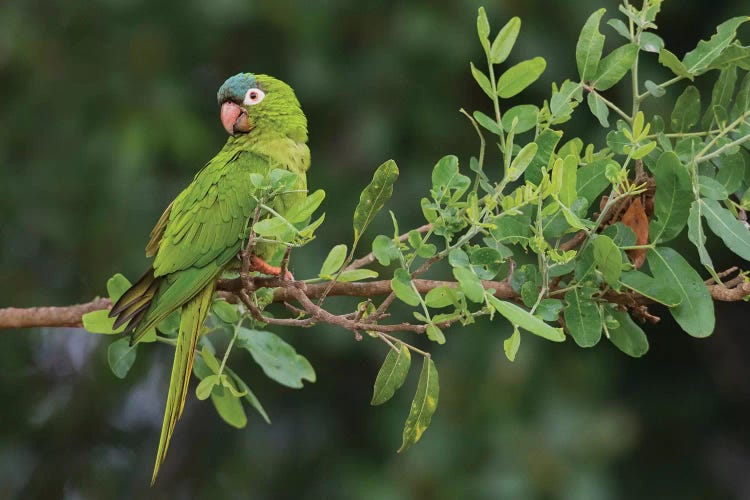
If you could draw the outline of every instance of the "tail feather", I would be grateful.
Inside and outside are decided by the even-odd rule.
[[[195,357],[195,351],[200,334],[211,305],[215,285],[211,283],[205,287],[182,307],[180,325],[165,411],[160,440],[151,483],[153,485],[163,462],[177,421],[181,416],[187,395],[192,368]]]
[[[162,279],[154,276],[153,268],[150,268],[142,277],[123,294],[113,306],[109,313],[109,317],[118,317],[114,323],[114,328],[118,328],[122,325],[130,321],[127,330],[132,331],[137,326],[137,322],[131,320],[144,310],[148,309],[159,288]]]

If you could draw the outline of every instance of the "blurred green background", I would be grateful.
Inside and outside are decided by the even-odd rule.
[[[440,406],[420,444],[401,457],[395,454],[416,382],[417,367],[397,397],[384,407],[370,408],[371,385],[386,349],[369,338],[358,344],[349,333],[326,326],[304,331],[275,329],[315,365],[318,381],[297,392],[267,380],[245,352],[235,352],[229,362],[250,383],[273,419],[270,427],[252,413],[247,428],[238,432],[222,422],[210,404],[190,396],[156,487],[148,487],[160,426],[173,350],[161,345],[143,346],[128,378],[116,379],[105,362],[108,339],[75,329],[0,331],[0,498],[366,498],[572,498],[750,498],[750,379],[747,305],[717,304],[717,329],[710,339],[696,340],[679,331],[664,310],[662,324],[647,329],[652,350],[641,360],[628,359],[605,341],[590,351],[525,336],[515,364],[504,359],[502,341],[510,332],[502,321],[449,330],[446,346],[430,345],[441,376]],[[327,220],[317,240],[293,257],[296,277],[313,277],[331,245],[350,241],[350,218],[360,191],[381,161],[394,157],[402,171],[391,204],[403,229],[420,223],[418,199],[426,192],[433,163],[445,153],[466,159],[476,152],[476,136],[458,108],[487,110],[488,105],[468,72],[468,62],[482,60],[474,26],[478,2],[450,0],[427,2],[277,1],[3,0],[0,13],[0,306],[60,305],[91,300],[115,271],[136,279],[147,264],[143,252],[148,232],[166,205],[225,141],[214,93],[227,76],[243,71],[273,74],[294,86],[309,119],[313,164],[308,184],[326,189]],[[549,93],[549,82],[575,76],[574,52],[578,31],[590,12],[603,5],[613,17],[616,1],[509,1],[486,4],[494,32],[512,15],[523,18],[521,36],[510,62],[541,54],[549,62],[545,75],[521,99],[538,105]],[[681,56],[728,17],[749,13],[746,0],[703,1],[667,1],[657,21],[669,49]],[[566,131],[600,141],[595,121],[583,110]],[[387,216],[381,215],[366,239],[391,231]],[[667,76],[650,56],[643,66],[655,81]],[[717,268],[736,263],[732,256],[715,253]],[[696,262],[695,251],[682,243],[685,255]],[[610,43],[617,36],[604,25]]]

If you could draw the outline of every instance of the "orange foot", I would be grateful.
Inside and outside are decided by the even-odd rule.
[[[279,276],[281,273],[281,267],[273,266],[269,264],[264,260],[256,255],[252,255],[250,259],[251,259],[251,270],[259,272],[262,274]],[[295,281],[293,275],[287,270],[285,273],[284,279],[291,281]]]

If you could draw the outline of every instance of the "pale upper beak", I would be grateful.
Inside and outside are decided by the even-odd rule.
[[[233,135],[250,132],[251,127],[246,110],[237,104],[231,101],[227,101],[222,104],[220,115],[223,126],[229,135]]]

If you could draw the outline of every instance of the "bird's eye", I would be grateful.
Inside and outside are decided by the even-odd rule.
[[[244,105],[254,105],[259,103],[264,99],[265,93],[261,90],[256,88],[252,88],[248,90],[244,99]]]

